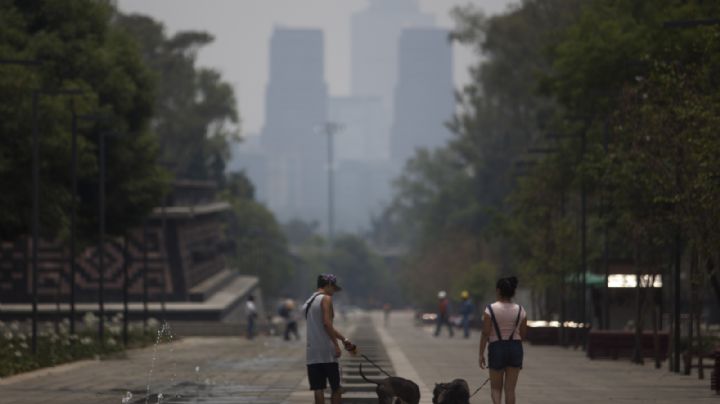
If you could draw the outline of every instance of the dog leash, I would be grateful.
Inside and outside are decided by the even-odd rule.
[[[365,355],[363,354],[360,355],[360,356],[370,363],[388,377],[393,377],[390,375],[383,369],[373,361]]]
[[[470,397],[472,397],[478,393],[489,381],[490,380],[488,377],[484,383],[471,394]]]

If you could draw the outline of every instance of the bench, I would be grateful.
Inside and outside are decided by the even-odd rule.
[[[706,360],[710,360],[712,364],[717,356],[715,352],[698,351],[697,349],[685,350],[682,354],[684,369],[684,375],[690,375],[693,368],[698,369],[698,379],[704,379],[705,369],[710,368],[712,373],[713,366],[709,366],[706,364]],[[697,358],[697,361],[692,360]]]
[[[528,331],[526,339],[531,345],[561,345],[566,346],[570,345],[576,347],[583,346],[588,333],[590,329],[579,327],[563,327],[565,328],[546,326],[537,326],[533,327],[528,327]]]
[[[635,332],[631,331],[605,330],[589,331],[587,338],[587,356],[591,359],[603,357],[609,357],[613,359],[624,358],[632,358],[635,345]],[[642,356],[646,358],[654,358],[656,353],[655,342],[655,338],[652,332],[644,332],[641,337]],[[658,332],[658,341],[657,354],[660,360],[666,360],[669,346],[669,334],[666,332]]]

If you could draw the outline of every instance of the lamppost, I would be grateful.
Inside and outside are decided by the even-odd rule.
[[[564,346],[566,341],[565,324],[567,317],[566,292],[567,290],[565,270],[562,270],[560,276],[560,315],[558,339],[559,345]],[[527,150],[528,154],[542,154],[544,155],[560,153],[562,151],[557,148],[544,148],[534,147]],[[561,190],[560,197],[560,213],[561,219],[565,217],[565,194],[564,190]],[[550,137],[559,137],[556,135],[550,135]],[[562,256],[560,261],[562,263]]]
[[[39,97],[42,95],[54,96],[55,95],[78,95],[82,94],[82,90],[68,89],[63,90],[45,91],[34,90],[32,94],[32,116],[33,120],[32,129],[32,229],[32,310],[32,349],[33,353],[37,353],[37,319],[38,313],[37,309],[38,263],[38,247],[40,239],[39,206],[40,195],[39,176],[39,169],[40,137],[38,129],[38,109]]]
[[[111,130],[101,129],[98,133],[98,156],[99,172],[98,195],[98,229],[99,233],[98,246],[98,313],[99,317],[98,328],[98,335],[101,345],[104,345],[104,334],[105,312],[104,302],[105,248],[106,219],[105,210],[106,151],[106,138],[108,134],[117,137],[118,133]],[[78,118],[90,121],[103,122],[109,122],[111,118],[107,115],[95,114],[79,116]],[[125,311],[127,311],[127,300],[125,295],[124,303],[125,307]],[[125,279],[125,287],[127,287],[127,279]],[[126,317],[123,321],[127,321]]]
[[[327,136],[327,154],[328,190],[328,241],[330,246],[332,246],[334,235],[334,151],[334,136],[341,131],[344,127],[342,124],[335,122],[327,122],[316,127],[316,133]]]
[[[99,134],[99,233],[98,256],[98,267],[99,289],[98,293],[99,305],[99,337],[101,346],[104,346],[104,319],[105,315],[104,304],[104,277],[105,267],[104,263],[105,249],[105,233],[106,229],[105,210],[105,191],[106,169],[106,131],[100,131]]]
[[[32,264],[31,274],[32,282],[32,333],[31,344],[33,353],[37,353],[37,319],[38,315],[37,304],[38,252],[40,225],[39,222],[39,202],[40,198],[39,175],[39,169],[40,137],[38,129],[38,107],[40,96],[52,96],[67,95],[71,96],[84,94],[82,90],[74,89],[62,89],[58,90],[32,90],[32,170],[32,216],[31,220],[32,246],[31,258]],[[16,65],[37,67],[42,65],[42,61],[37,60],[0,59],[0,65]],[[73,105],[73,152],[75,152],[75,114]],[[74,286],[74,276],[71,280],[71,290]],[[75,193],[73,189],[73,202],[75,197]]]

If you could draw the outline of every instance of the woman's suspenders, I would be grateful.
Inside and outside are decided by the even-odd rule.
[[[500,329],[498,324],[493,310],[490,303],[487,307],[490,313],[491,319],[495,329],[497,336],[498,340],[503,340],[501,334]],[[518,328],[522,311],[522,306],[518,305],[518,309],[519,308],[515,324],[513,331],[507,340],[512,340],[515,332]]]

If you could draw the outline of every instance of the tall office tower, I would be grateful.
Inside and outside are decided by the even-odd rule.
[[[352,96],[378,96],[382,98],[383,106],[389,116],[392,116],[393,98],[393,90],[396,84],[398,40],[402,29],[412,27],[428,27],[434,24],[433,16],[420,12],[417,0],[371,0],[368,8],[353,15],[351,23],[351,63],[352,69],[351,74],[352,80],[351,84]]]
[[[270,43],[270,74],[266,94],[265,125],[262,131],[262,145],[267,157],[266,173],[268,182],[264,188],[268,204],[282,222],[294,218],[323,222],[326,215],[327,176],[326,171],[326,138],[316,133],[315,129],[327,120],[327,88],[324,77],[324,40],[322,31],[315,29],[295,29],[275,28]]]
[[[393,163],[401,165],[420,147],[433,148],[444,145],[449,139],[450,133],[444,124],[451,119],[454,109],[452,51],[447,30],[430,28],[428,29],[408,29],[403,31],[400,38],[399,47],[398,83],[395,89],[395,109],[392,133],[392,157]]]
[[[371,214],[378,214],[382,203],[388,202],[391,196],[390,189],[389,151],[390,147],[387,133],[389,125],[386,121],[380,97],[360,96],[351,96],[347,97],[331,97],[329,103],[329,120],[343,125],[343,129],[335,138],[336,174],[335,178],[336,186],[336,228],[342,232],[358,232],[369,229]]]
[[[328,111],[329,119],[344,126],[342,132],[336,139],[335,144],[336,156],[339,161],[346,160],[351,160],[363,162],[369,162],[381,160],[388,160],[390,147],[386,132],[389,125],[385,118],[380,97],[360,96],[350,96],[348,97],[333,97],[329,98]]]

